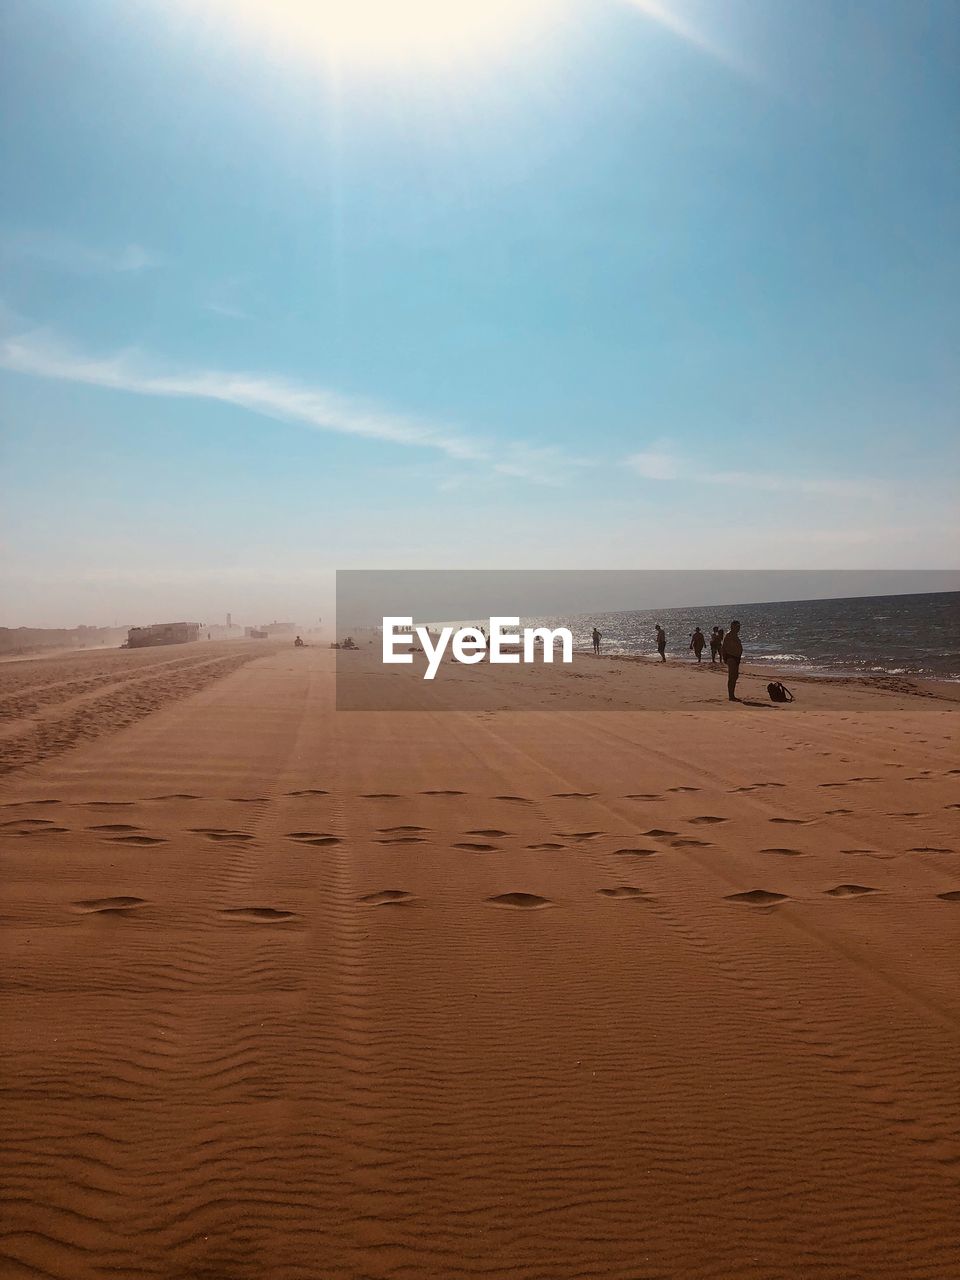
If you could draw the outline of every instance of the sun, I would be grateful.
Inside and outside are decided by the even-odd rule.
[[[208,18],[220,18],[237,31],[287,53],[309,56],[334,65],[401,69],[433,65],[442,67],[487,56],[518,42],[539,23],[544,23],[559,0],[198,0]]]

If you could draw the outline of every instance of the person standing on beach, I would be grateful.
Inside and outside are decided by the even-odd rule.
[[[720,654],[720,649],[721,641],[718,635],[719,627],[713,626],[710,641],[711,659],[714,664],[719,660]]]
[[[743,650],[742,643],[740,639],[740,624],[739,620],[733,620],[722,642],[721,654],[728,667],[728,699],[732,701],[740,701],[735,692]]]
[[[656,626],[656,643],[661,662],[665,662],[666,635],[661,625],[658,623]]]
[[[594,626],[592,633],[592,642],[595,655],[600,656],[600,644],[602,637],[602,633]]]
[[[692,635],[689,648],[694,651],[698,664],[702,659],[702,654],[705,644],[705,637],[701,629],[698,625]]]

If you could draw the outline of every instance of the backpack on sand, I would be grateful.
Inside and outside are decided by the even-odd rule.
[[[794,696],[780,681],[768,683],[767,689],[770,699],[775,702],[790,702],[794,701]]]

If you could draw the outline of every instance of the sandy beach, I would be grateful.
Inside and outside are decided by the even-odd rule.
[[[874,1280],[945,1280],[958,1274],[960,1179],[960,774],[956,754],[957,703],[933,688],[831,689],[809,682],[795,707],[763,706],[766,673],[742,681],[753,708],[724,702],[721,673],[578,658],[571,669],[546,673],[530,710],[336,712],[331,651],[236,643],[44,658],[0,666],[0,821],[4,909],[4,1197],[0,1276],[196,1280],[448,1280],[459,1275],[534,1280]],[[564,710],[565,691],[589,678],[596,710]],[[624,711],[626,681],[647,700]]]

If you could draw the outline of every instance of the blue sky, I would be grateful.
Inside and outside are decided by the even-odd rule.
[[[5,0],[3,25],[0,399],[3,418],[3,625],[150,621],[163,616],[310,616],[327,605],[332,570],[345,567],[852,568],[952,567],[956,565],[960,316],[958,10],[953,0],[873,0],[864,6],[821,0],[523,0],[524,20],[434,58],[407,44],[392,61],[361,46],[321,51],[323,0],[83,0]],[[289,40],[267,12],[315,16]]]

